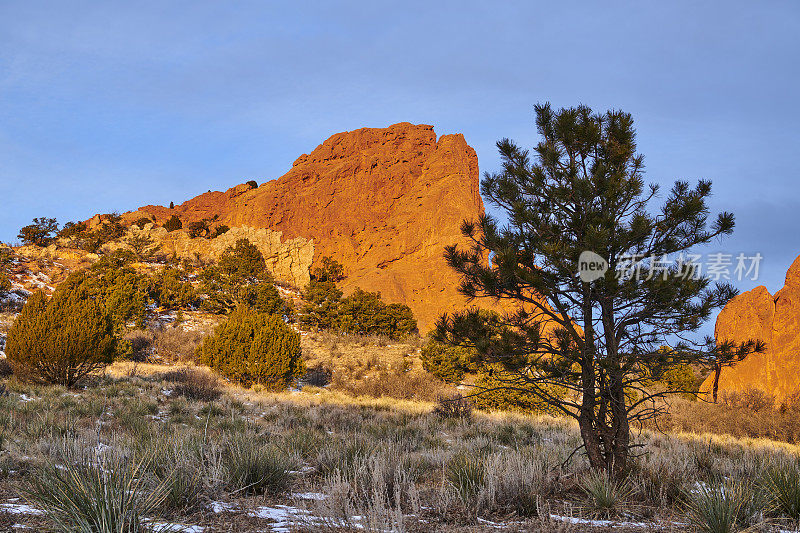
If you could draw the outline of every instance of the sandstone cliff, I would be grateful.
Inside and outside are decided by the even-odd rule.
[[[342,286],[346,292],[358,287],[381,292],[385,301],[406,303],[413,309],[422,331],[429,330],[440,313],[462,307],[466,301],[457,293],[457,278],[442,257],[445,245],[463,242],[459,229],[463,219],[473,219],[485,212],[478,190],[478,164],[476,154],[460,134],[437,137],[431,126],[401,123],[385,128],[366,128],[334,135],[310,153],[300,156],[284,176],[255,188],[245,183],[223,192],[209,192],[169,209],[161,206],[147,206],[124,216],[128,222],[149,214],[161,224],[174,214],[186,223],[217,216],[217,222],[233,227],[266,228],[281,232],[284,238],[313,240],[315,260],[329,255],[344,265],[347,277]]]
[[[185,229],[169,232],[165,229],[148,224],[142,229],[132,225],[128,231],[128,235],[145,234],[161,247],[158,252],[185,259],[217,260],[228,247],[233,246],[240,239],[246,239],[258,247],[265,259],[267,267],[276,279],[298,286],[305,286],[310,280],[309,274],[314,255],[314,246],[313,241],[301,238],[282,240],[282,232],[264,228],[254,228],[246,226],[234,227],[225,233],[215,238],[190,238]],[[118,246],[124,248],[124,238]]]
[[[729,340],[741,342],[751,339],[763,340],[767,345],[765,353],[752,355],[734,367],[722,369],[719,387],[720,395],[727,391],[736,391],[752,388],[761,389],[776,397],[779,402],[795,393],[800,392],[800,257],[798,257],[788,270],[784,287],[773,296],[763,285],[741,294],[730,301],[717,317],[715,335],[717,341]],[[702,384],[701,391],[710,391],[713,375]]]

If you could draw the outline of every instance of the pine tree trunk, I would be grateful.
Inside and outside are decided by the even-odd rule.
[[[623,379],[621,374],[613,376],[613,384],[611,388],[612,398],[611,407],[611,422],[613,431],[610,462],[609,469],[609,475],[620,479],[624,474],[627,468],[627,464],[630,446],[630,426],[628,417],[625,393],[623,383]]]
[[[713,398],[713,403],[717,404],[718,398],[719,381],[721,374],[721,365],[716,365],[714,370],[715,374],[713,384],[712,394]]]
[[[591,415],[587,413],[582,413],[578,419],[579,427],[585,450],[591,467],[596,470],[606,470],[606,462],[601,447],[599,436]]]

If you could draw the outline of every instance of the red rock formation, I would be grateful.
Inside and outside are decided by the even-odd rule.
[[[720,395],[727,391],[737,391],[753,388],[761,389],[776,397],[780,401],[795,393],[800,392],[800,257],[798,257],[788,270],[784,287],[773,296],[762,286],[741,294],[730,301],[717,317],[715,335],[718,342],[728,340],[743,342],[749,339],[763,340],[767,345],[765,353],[751,355],[734,367],[723,369],[720,378]],[[710,391],[712,375],[703,384],[701,390]]]
[[[478,164],[476,154],[460,134],[437,137],[431,126],[401,123],[385,128],[366,128],[334,135],[310,153],[300,156],[284,176],[255,188],[243,183],[224,192],[208,192],[171,209],[159,206],[147,206],[124,216],[129,222],[145,214],[154,215],[161,224],[174,213],[185,223],[217,216],[219,222],[232,226],[248,226],[282,231],[285,238],[301,237],[314,240],[315,257],[331,256],[344,265],[347,278],[343,283],[346,292],[356,287],[381,292],[385,301],[407,303],[413,310],[423,331],[430,329],[439,314],[463,306],[465,301],[457,292],[458,279],[442,258],[445,245],[464,242],[459,229],[463,219],[473,219],[485,212],[478,190]]]

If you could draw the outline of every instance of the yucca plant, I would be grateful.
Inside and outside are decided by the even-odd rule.
[[[164,484],[164,498],[158,509],[171,512],[182,512],[195,510],[201,505],[201,501],[197,496],[202,493],[204,488],[199,471],[189,472],[184,468],[179,467],[158,482]]]
[[[231,491],[249,494],[277,493],[283,490],[288,486],[290,465],[285,453],[281,450],[274,446],[264,445],[251,439],[238,438],[231,441],[226,452],[228,476],[228,486]]]
[[[758,494],[740,482],[728,482],[710,485],[702,484],[686,494],[686,509],[691,523],[699,531],[705,533],[733,533],[744,531],[751,525],[759,521],[763,511],[767,504]]]
[[[478,493],[485,483],[486,472],[482,461],[476,457],[465,454],[459,454],[447,463],[445,473],[447,479],[456,491],[463,502],[467,503]]]
[[[764,483],[772,499],[775,511],[781,515],[794,520],[800,520],[800,469],[797,464],[786,464],[768,469],[764,476]]]
[[[133,533],[153,531],[144,518],[162,504],[165,497],[165,484],[160,484],[154,487],[147,487],[145,481],[146,464],[107,456],[100,456],[93,460],[66,461],[63,465],[49,464],[40,469],[24,492],[32,505],[44,510],[54,531],[82,533]]]
[[[587,498],[588,507],[595,513],[609,516],[615,513],[631,492],[630,486],[625,482],[618,482],[614,480],[605,472],[597,471],[594,470],[585,476],[579,485],[580,489],[584,492]]]

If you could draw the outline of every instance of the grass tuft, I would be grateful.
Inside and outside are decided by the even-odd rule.
[[[772,498],[775,511],[781,515],[794,520],[800,520],[800,470],[796,464],[786,464],[768,469],[764,476],[765,484]]]
[[[734,533],[746,530],[751,525],[759,521],[766,502],[762,502],[753,491],[740,482],[730,482],[711,485],[702,484],[687,494],[687,501],[686,510],[691,524],[699,531],[705,533]]]
[[[67,532],[120,533],[134,533],[151,531],[144,520],[144,516],[159,507],[164,500],[166,492],[163,483],[149,490],[144,483],[145,464],[101,455],[91,461],[81,460],[77,462],[69,461],[63,465],[47,464],[34,475],[26,492],[28,498],[34,506],[43,509],[55,530]]]
[[[482,489],[485,483],[486,473],[483,463],[480,459],[474,456],[465,454],[458,454],[447,463],[445,472],[446,478],[464,503],[473,500],[475,495]]]
[[[585,493],[589,507],[594,513],[606,516],[610,516],[616,513],[625,500],[631,493],[628,483],[622,482],[618,482],[610,478],[607,473],[598,471],[592,471],[583,478],[579,485],[580,489]]]
[[[289,482],[290,465],[285,453],[274,446],[264,445],[253,439],[241,438],[230,439],[226,453],[229,490],[247,495],[269,493],[276,494],[286,489]]]

